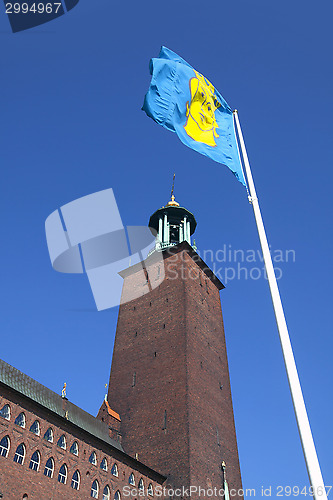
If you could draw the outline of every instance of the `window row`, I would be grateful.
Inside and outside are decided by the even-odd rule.
[[[66,439],[65,435],[61,435],[57,442],[57,446],[62,449],[66,450]],[[79,455],[79,448],[78,444],[75,440],[69,449],[71,453],[77,456]],[[50,442],[53,442],[53,433],[52,428],[48,428],[43,438]],[[97,466],[97,456],[95,452],[92,452],[89,458],[90,463]],[[100,468],[105,471],[108,471],[108,463],[106,458],[104,457],[100,464]],[[118,478],[118,469],[117,464],[114,464],[111,469],[111,474]],[[38,424],[38,420],[32,425]],[[33,426],[29,429],[33,432],[32,428]],[[36,426],[33,428],[36,429]]]
[[[93,465],[97,466],[98,463],[97,458],[96,452],[93,451],[90,456],[89,458],[89,462]],[[101,462],[100,464],[100,468],[104,471],[108,471],[108,463],[106,458],[104,457]],[[115,462],[111,468],[111,474],[116,477],[118,477],[119,476],[118,467],[116,463]]]
[[[21,412],[16,418],[14,423],[18,426],[22,428],[26,428],[26,418],[24,412]],[[11,413],[10,411],[10,407],[7,403],[0,411],[0,415],[7,420],[10,420]],[[40,437],[40,425],[38,420],[35,420],[30,427],[29,430],[36,435]],[[44,439],[49,442],[53,443],[54,437],[52,428],[48,428],[44,435]],[[58,446],[63,449],[66,449],[66,439],[64,435],[61,435],[57,443]],[[70,449],[70,452],[74,454],[74,455],[78,455],[78,444],[75,440]]]
[[[16,418],[14,423],[22,428],[26,428],[26,420],[25,415],[22,411]],[[0,411],[0,416],[10,421],[11,412],[10,414],[10,407],[7,403]],[[31,426],[29,430],[33,433],[38,436],[40,435],[40,425],[38,420],[35,420]],[[44,435],[44,439],[52,444],[54,441],[54,435],[51,427],[47,429]],[[66,439],[65,435],[61,435],[57,442],[57,446],[66,451],[67,447]],[[77,442],[78,441],[74,441],[69,449],[71,453],[77,456],[79,455],[79,446]],[[97,466],[97,456],[95,452],[92,452],[89,458],[90,463]],[[104,457],[100,464],[100,468],[105,471],[108,471],[108,466],[107,459]],[[111,469],[111,473],[116,477],[118,477],[118,469],[116,464],[114,464]]]
[[[99,498],[99,493],[100,489],[99,484],[97,480],[94,480],[91,487],[91,491],[90,496],[93,498]],[[111,498],[111,491],[108,485],[103,488],[102,500],[110,500]],[[114,500],[121,500],[121,496],[119,490],[117,490],[114,495]]]
[[[15,419],[15,424],[22,428],[26,428],[26,420],[25,415],[22,411]],[[33,433],[38,436],[40,435],[40,425],[38,420],[35,420],[31,426],[29,430]],[[7,403],[0,411],[0,415],[10,421],[10,408]],[[54,437],[52,428],[48,428],[44,435],[44,439],[52,444],[54,441]],[[66,450],[67,447],[65,435],[61,435],[57,442],[57,446],[58,446],[62,449]],[[70,448],[71,453],[77,456],[79,455],[79,447],[77,441],[74,441]],[[100,464],[101,469],[106,471],[108,470],[107,461],[105,457]],[[94,452],[91,455],[89,460],[92,464],[97,465],[97,458]],[[116,464],[112,467],[112,472],[114,476],[118,476],[118,472]]]
[[[13,461],[19,464],[23,464],[25,459],[26,453],[25,445],[22,443],[17,447]],[[0,442],[0,456],[7,457],[10,449],[10,441],[9,436],[4,436]],[[41,458],[39,452],[35,451],[32,455],[29,464],[29,468],[35,471],[39,470]],[[44,473],[45,476],[52,478],[54,473],[54,462],[53,458],[49,458],[45,464]],[[66,484],[67,480],[67,467],[64,463],[60,468],[58,476],[58,481],[61,483]],[[71,485],[73,489],[79,489],[80,479],[79,471],[75,471],[72,478]],[[138,487],[139,491],[144,492],[144,482],[142,478],[139,480]],[[111,470],[112,475],[118,476],[118,469],[116,464],[114,464]],[[129,477],[129,484],[135,486],[135,477],[132,472]],[[101,468],[107,471],[107,462],[105,457],[101,463]],[[147,490],[147,495],[153,495],[153,488],[151,483],[150,483]],[[96,453],[94,452],[90,455],[90,459],[93,455],[96,460]],[[98,494],[98,483],[95,481],[97,485],[97,496]],[[116,500],[120,500],[120,495]],[[89,458],[90,463],[93,463]],[[102,467],[103,463],[105,468]],[[103,500],[104,498],[104,492],[103,494]],[[96,495],[94,498],[98,498]]]
[[[22,442],[17,448],[14,457],[14,462],[22,465],[24,463],[26,452],[25,446]],[[10,445],[9,436],[4,436],[0,442],[0,456],[7,457],[9,452]],[[40,453],[36,450],[32,455],[30,460],[29,467],[31,470],[38,471],[40,467]],[[54,476],[55,464],[53,458],[49,458],[45,464],[44,473],[45,476],[51,478]],[[68,469],[65,463],[60,468],[58,474],[58,482],[66,485],[68,478]],[[71,487],[76,490],[79,490],[80,486],[80,474],[77,469],[73,474],[71,481]],[[91,497],[98,498],[99,492],[99,484],[97,480],[92,483],[91,492]],[[103,500],[110,500],[110,490],[109,486],[105,486],[103,490]],[[114,500],[121,500],[120,492],[118,490],[114,496]]]
[[[22,465],[24,462],[26,454],[26,450],[25,446],[22,442],[17,448],[13,460],[15,462]],[[30,461],[29,466],[30,470],[39,471],[41,458],[39,451],[35,451],[32,455]],[[9,452],[10,444],[9,438],[10,437],[6,436],[1,439],[0,444],[0,456],[7,457]],[[49,458],[45,464],[44,473],[45,476],[52,478],[54,473],[54,458]],[[62,465],[59,471],[58,477],[58,481],[62,483],[66,483],[67,479],[67,465]],[[72,487],[75,489],[79,489],[80,478],[79,471],[75,471],[73,475],[72,482]]]

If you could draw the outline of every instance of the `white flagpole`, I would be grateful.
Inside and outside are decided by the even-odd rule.
[[[281,344],[295,413],[310,482],[313,489],[313,497],[317,500],[327,500],[327,497],[319,463],[313,439],[305,405],[296,366],[288,331],[282,304],[272,261],[262,218],[251,171],[239,120],[237,109],[233,113],[235,119],[250,193],[249,200],[252,204],[267,274]]]

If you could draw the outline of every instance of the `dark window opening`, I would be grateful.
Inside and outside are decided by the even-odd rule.
[[[14,457],[14,462],[15,462],[22,465],[24,461],[25,455],[25,448],[23,443],[17,447]]]
[[[54,463],[53,458],[49,458],[46,463],[45,465],[44,474],[47,477],[53,478],[54,467]]]
[[[171,227],[170,225],[170,243],[179,243],[179,226],[172,225]]]
[[[64,484],[66,484],[67,480],[67,469],[66,465],[62,465],[59,471],[58,478],[58,482]]]
[[[1,439],[0,444],[0,456],[7,457],[9,451],[10,445],[9,436],[5,436]]]
[[[25,416],[23,412],[21,412],[16,418],[15,420],[15,424],[23,428],[25,428]]]
[[[35,451],[32,456],[30,461],[29,468],[35,471],[38,471],[40,462],[40,456],[38,451]]]

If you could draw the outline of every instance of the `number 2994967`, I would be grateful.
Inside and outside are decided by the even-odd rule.
[[[35,2],[29,6],[27,2],[20,3],[16,2],[14,3],[6,3],[5,8],[6,6],[6,13],[9,14],[45,14],[43,13],[49,14],[53,14],[51,13],[57,14],[59,10],[62,6],[61,2],[55,3],[48,2],[47,4]]]

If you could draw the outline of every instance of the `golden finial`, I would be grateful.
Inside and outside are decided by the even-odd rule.
[[[179,207],[179,203],[175,201],[175,197],[173,194],[171,197],[171,201],[168,202],[166,206],[175,206]]]
[[[175,197],[173,193],[174,191],[174,186],[175,176],[175,172],[173,176],[173,181],[171,193],[171,202],[170,200],[166,206],[179,206],[179,202],[178,204],[175,200]]]
[[[67,385],[65,381],[62,391],[61,396],[63,397],[61,398],[66,398],[66,391]]]

